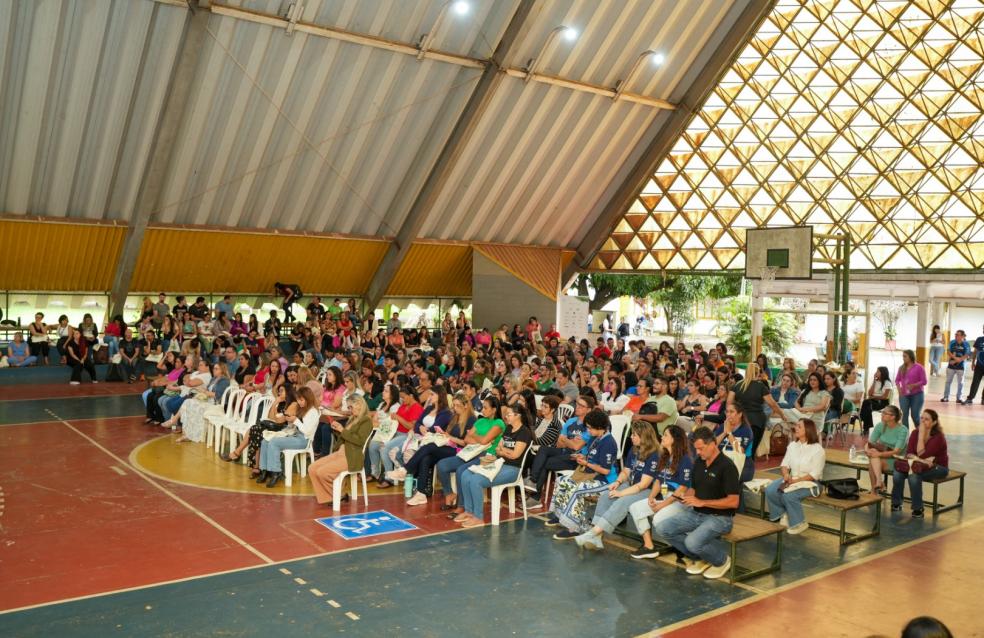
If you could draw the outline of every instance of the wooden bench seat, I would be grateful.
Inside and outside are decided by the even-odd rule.
[[[731,567],[728,575],[730,583],[739,582],[777,571],[781,569],[782,549],[783,543],[782,534],[784,527],[761,518],[739,514],[735,514],[732,530],[721,539],[730,544],[729,554],[731,561]],[[739,564],[737,549],[740,544],[769,536],[774,534],[776,538],[776,547],[772,562],[768,565],[757,568],[752,568]],[[616,529],[614,533],[640,541],[640,535],[631,530],[628,525],[624,524]],[[661,552],[672,551],[672,547],[654,538],[654,546]]]
[[[841,545],[847,545],[880,535],[882,497],[876,494],[863,493],[855,500],[831,498],[825,494],[815,497],[808,497],[804,502],[833,509],[840,513],[840,525],[838,529],[813,522],[808,523],[810,528],[838,535]],[[858,533],[847,532],[846,525],[848,512],[867,507],[873,508],[874,518],[873,525],[869,532]]]

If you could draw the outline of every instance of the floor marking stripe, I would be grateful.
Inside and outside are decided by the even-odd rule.
[[[330,599],[326,601],[326,603],[335,608],[339,608],[340,604],[333,600]]]
[[[286,575],[290,575],[291,573],[288,569],[284,568],[282,568],[278,571],[283,574]]]
[[[110,468],[111,469],[118,474],[122,476],[126,476],[126,472],[122,469],[114,465],[111,465]]]
[[[307,583],[307,581],[302,578],[298,577],[293,579],[297,584],[302,585],[308,584]]]
[[[121,465],[129,469],[141,478],[192,512],[200,518],[245,549],[249,551],[267,564],[274,564],[273,560],[227,529],[203,512],[199,510],[176,494],[139,470],[93,439],[72,425],[67,421],[62,419],[49,410],[45,411],[58,420],[70,429],[115,460]]]
[[[61,599],[23,606],[0,611],[0,616],[8,614],[67,603],[158,587],[242,572],[261,569],[274,565],[280,565],[304,561],[331,555],[374,548],[378,546],[404,542],[453,533],[469,531],[470,527],[450,530],[443,530],[400,539],[395,539],[361,546],[306,555],[276,561],[263,565],[252,565],[162,581]],[[522,520],[518,517],[514,519],[503,518],[504,524]]]
[[[901,544],[862,558],[845,563],[830,569],[745,599],[666,626],[656,628],[649,632],[640,635],[640,637],[657,638],[678,629],[684,628],[705,620],[719,616],[785,592],[859,566],[920,544],[949,534],[984,521],[984,514],[956,525]]]
[[[324,593],[320,592],[317,588],[313,588],[309,590],[313,595],[319,597],[324,596]]]
[[[353,620],[357,620],[356,621],[360,619],[360,617],[352,612],[346,612],[345,615]]]

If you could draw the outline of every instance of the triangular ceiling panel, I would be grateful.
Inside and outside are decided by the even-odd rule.
[[[592,261],[593,268],[643,270],[714,270],[743,268],[745,230],[810,223],[817,233],[848,231],[852,239],[854,269],[890,268],[894,269],[979,268],[984,264],[984,94],[980,84],[984,71],[984,11],[976,2],[840,0],[781,0],[673,148]]]

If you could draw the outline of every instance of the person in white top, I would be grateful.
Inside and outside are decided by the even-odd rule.
[[[787,531],[791,534],[800,534],[808,528],[802,505],[802,499],[819,494],[819,482],[822,478],[825,461],[825,452],[819,441],[816,425],[811,419],[800,419],[796,424],[794,430],[795,439],[788,447],[781,464],[782,478],[774,481],[766,487],[766,495],[769,506],[769,519],[788,527]]]
[[[275,437],[262,441],[260,451],[260,478],[267,478],[267,488],[274,488],[284,477],[282,462],[282,454],[284,450],[293,449],[305,449],[317,428],[320,414],[317,408],[319,404],[310,388],[302,387],[296,390],[296,396],[298,408],[297,417],[291,426],[283,431],[284,435]]]

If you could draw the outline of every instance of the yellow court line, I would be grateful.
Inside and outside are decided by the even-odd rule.
[[[863,565],[885,556],[893,554],[908,548],[949,534],[984,521],[984,515],[959,523],[954,526],[876,553],[866,557],[851,561],[774,589],[763,592],[749,598],[698,615],[666,626],[656,628],[639,636],[639,638],[657,638],[673,631],[690,626],[699,622],[728,613],[776,595],[817,581],[849,569]]]
[[[77,434],[114,459],[123,466],[130,469],[138,476],[192,512],[211,526],[256,556],[267,564],[273,564],[273,560],[252,546],[244,540],[192,505],[167,488],[161,485],[153,479],[84,433],[73,426],[67,421],[62,419],[49,410],[45,410],[51,415]]]

